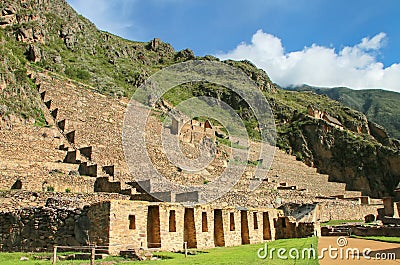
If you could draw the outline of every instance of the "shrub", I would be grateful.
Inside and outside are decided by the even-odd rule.
[[[67,67],[66,71],[65,69],[65,74],[69,77],[73,79],[78,79],[84,81],[86,81],[90,79],[90,77],[91,77],[89,72],[80,68],[71,67]]]

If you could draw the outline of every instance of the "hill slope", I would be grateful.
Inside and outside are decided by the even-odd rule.
[[[357,110],[365,114],[369,120],[381,125],[386,128],[390,136],[395,138],[400,139],[400,93],[377,89],[353,90],[345,87],[325,88],[312,87],[304,85],[299,87],[289,88],[290,90],[303,91],[312,91],[318,94],[324,94],[331,98],[340,102],[344,105]]]
[[[193,59],[210,60],[219,60],[211,56],[197,57],[188,49],[177,52],[169,45],[157,39],[145,43],[129,41],[105,32],[99,31],[90,21],[79,15],[63,0],[23,0],[17,1],[5,0],[0,3],[0,37],[2,44],[0,50],[2,63],[0,67],[1,77],[0,111],[1,121],[9,120],[12,115],[26,119],[33,118],[38,126],[43,126],[43,115],[39,106],[40,98],[34,83],[26,74],[28,68],[40,71],[44,69],[92,86],[100,93],[118,97],[128,97],[152,74],[164,67],[180,62]],[[400,168],[399,143],[387,137],[382,129],[370,123],[364,115],[324,96],[308,93],[283,91],[271,82],[267,74],[247,61],[226,61],[225,63],[241,69],[253,79],[269,101],[274,111],[278,134],[278,146],[309,165],[314,166],[321,172],[329,175],[331,180],[346,183],[349,190],[362,190],[364,194],[378,197],[390,194],[400,180]],[[232,92],[207,84],[195,84],[188,87],[183,86],[168,96],[178,103],[181,95],[191,96],[206,95],[221,98],[231,105],[245,121],[250,135],[257,139],[258,125],[245,102],[238,100]],[[183,89],[188,89],[187,93],[181,93]]]

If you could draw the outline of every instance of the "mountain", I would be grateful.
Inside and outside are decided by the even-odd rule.
[[[0,3],[0,40],[2,44],[0,50],[2,64],[0,64],[0,127],[12,129],[12,122],[34,123],[38,126],[47,126],[40,105],[40,96],[30,72],[43,72],[47,71],[60,77],[67,77],[80,84],[86,84],[98,92],[125,100],[131,96],[137,87],[145,81],[150,75],[167,66],[189,60],[219,60],[212,56],[198,57],[190,50],[175,51],[172,46],[156,38],[147,42],[138,42],[130,41],[97,29],[93,23],[78,14],[63,0],[23,0],[17,1],[5,0]],[[363,194],[380,197],[393,194],[394,189],[400,180],[400,168],[399,141],[390,138],[382,127],[369,121],[364,114],[330,99],[326,96],[313,93],[283,90],[273,83],[265,72],[247,61],[234,61],[228,60],[223,63],[242,69],[258,86],[270,103],[274,113],[277,130],[277,146],[308,165],[316,167],[320,173],[328,174],[331,181],[347,183],[347,190],[360,190]],[[189,97],[206,95],[220,98],[232,106],[242,118],[250,135],[254,140],[259,137],[258,124],[249,106],[230,90],[206,83],[196,83],[177,87],[163,97],[173,105]]]
[[[388,132],[391,137],[400,139],[400,93],[378,89],[373,89],[355,90],[345,87],[323,88],[304,85],[302,86],[288,88],[289,90],[302,91],[311,91],[318,94],[322,94],[340,102],[344,105],[364,113],[368,118],[370,120],[384,127]]]

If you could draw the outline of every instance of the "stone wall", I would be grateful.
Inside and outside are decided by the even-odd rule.
[[[90,229],[88,234],[89,242],[98,246],[109,246],[110,222],[111,217],[110,212],[110,203],[106,202],[101,202],[91,206],[88,211],[87,215],[90,221]]]
[[[381,227],[356,227],[352,228],[352,233],[353,235],[362,236],[385,236],[396,237],[400,237],[400,227],[395,227],[383,226]]]
[[[88,232],[89,226],[88,219],[86,212],[88,208],[71,210],[63,208],[57,209],[45,207],[33,207],[12,211],[14,212],[0,212],[0,245],[2,251],[51,251],[54,245],[72,246],[87,245],[88,241]]]
[[[51,108],[43,106],[45,115],[50,115],[48,111],[58,109],[56,122],[51,129],[47,128],[12,133],[7,139],[7,146],[0,142],[0,146],[7,152],[6,156],[10,157],[17,156],[21,150],[36,150],[28,154],[22,152],[20,157],[24,159],[35,156],[35,161],[52,161],[48,168],[35,172],[30,168],[24,168],[21,172],[28,172],[31,180],[37,180],[47,176],[52,169],[59,169],[65,163],[54,163],[65,158],[65,150],[58,150],[59,146],[65,144],[65,137],[60,137],[60,132],[51,132],[57,129],[57,124],[64,121],[63,126],[58,126],[64,132],[75,132],[74,143],[75,147],[79,149],[92,147],[91,160],[98,164],[98,176],[105,176],[101,166],[115,166],[115,175],[112,180],[121,182],[121,190],[127,189],[125,183],[133,180],[125,163],[120,134],[127,103],[126,99],[118,100],[92,92],[88,87],[84,87],[74,82],[44,72],[42,73],[32,73],[43,94],[44,103],[51,101]],[[294,157],[277,150],[272,167],[267,176],[270,182],[265,181],[257,192],[248,191],[248,179],[252,174],[252,166],[235,187],[233,191],[234,197],[232,202],[229,194],[220,199],[229,201],[229,205],[244,205],[256,207],[275,207],[274,202],[314,200],[316,196],[324,196],[345,195],[345,197],[355,197],[354,192],[345,191],[345,184],[328,182],[328,176],[317,173],[315,168],[308,167]],[[149,144],[149,153],[154,163],[160,165],[157,169],[171,180],[180,183],[192,180],[196,184],[202,184],[206,181],[211,181],[226,168],[226,160],[222,155],[218,155],[209,169],[204,171],[200,174],[190,174],[170,164],[159,148],[161,146],[157,139],[154,146]],[[211,138],[215,136],[212,128],[192,121],[189,130]],[[48,185],[55,187],[56,191],[63,191],[67,188],[74,192],[88,192],[93,185],[85,185],[81,183],[70,188],[55,184]],[[162,126],[156,127],[160,120],[155,116],[149,117],[149,135],[160,135]],[[284,182],[297,186],[298,190],[292,191],[281,191],[276,189],[276,183]],[[18,135],[24,135],[19,142],[17,150],[6,147],[11,145]],[[18,173],[13,182],[8,182],[4,189],[9,189],[22,174]],[[32,190],[41,190],[42,183],[38,183]],[[21,189],[29,188],[24,182]],[[28,138],[35,138],[35,144]],[[3,179],[10,179],[9,173]],[[15,168],[9,168],[10,172],[14,172]],[[49,121],[55,121],[51,118],[45,118]],[[66,175],[72,170],[65,170]],[[45,132],[49,137],[43,137]],[[65,166],[78,166],[70,164]],[[87,190],[74,190],[80,188]],[[43,147],[36,151],[39,146]],[[109,183],[113,185],[118,183]]]
[[[118,200],[103,201],[81,208],[66,208],[74,204],[48,197],[46,206],[24,208],[8,212],[0,212],[0,242],[3,251],[50,251],[54,245],[75,246],[93,244],[107,248],[109,253],[117,256],[121,250],[148,248],[153,248],[170,251],[183,250],[184,242],[188,242],[188,247],[202,249],[220,246],[235,246],[245,244],[253,244],[280,238],[296,238],[309,236],[314,234],[316,228],[313,223],[297,223],[289,217],[283,217],[281,211],[273,209],[227,207],[218,209],[210,205],[186,206],[175,203],[163,203],[140,201]]]
[[[102,201],[117,200],[129,200],[129,196],[119,194],[99,193],[84,194],[82,193],[68,193],[46,192],[34,192],[14,190],[16,191],[0,192],[0,211],[6,212],[10,212],[16,209],[20,209],[30,207],[44,207],[44,206],[57,208],[61,207],[66,208],[83,208],[84,206],[94,204]]]
[[[318,217],[320,222],[325,222],[331,220],[363,220],[366,215],[370,214],[377,215],[377,209],[382,207],[382,204],[378,204],[362,205],[357,201],[334,200],[332,201],[327,201],[320,203],[318,208],[319,212]]]
[[[244,221],[241,217],[242,213],[247,213],[247,242],[252,244],[275,238],[275,230],[273,226],[273,219],[278,217],[279,211],[274,209],[238,209],[233,207],[220,209],[215,209],[209,205],[205,205],[190,207],[185,207],[180,204],[170,203],[159,203],[139,201],[127,201],[113,200],[109,202],[104,202],[91,206],[89,213],[90,219],[96,218],[98,224],[94,230],[102,232],[103,237],[93,232],[89,232],[90,239],[97,244],[109,244],[109,253],[115,255],[122,250],[144,248],[157,248],[170,251],[183,250],[184,242],[188,242],[188,248],[209,248],[217,246],[234,246],[243,244],[243,225]],[[109,215],[109,222],[102,221]],[[220,218],[216,218],[216,214],[220,214]],[[104,236],[108,230],[108,238]],[[230,226],[233,220],[234,225]]]
[[[216,138],[215,133],[215,129],[213,129],[211,124],[208,120],[203,123],[199,122],[195,120],[191,120],[190,122],[183,125],[180,131],[180,138],[183,142],[190,143],[201,143],[204,138],[208,138],[213,140],[214,142]]]
[[[11,190],[16,182],[22,183],[18,188],[23,190],[38,191],[51,187],[56,191],[60,191],[64,192],[68,189],[72,192],[93,192],[93,187],[94,179],[78,175],[78,165],[63,163],[62,162],[67,152],[59,149],[59,145],[66,145],[61,134],[57,129],[30,125],[24,125],[21,124],[13,126],[10,130],[0,129],[0,151],[0,190]],[[55,124],[49,124],[50,127]]]
[[[73,176],[64,174],[50,175],[45,178],[40,178],[36,176],[31,176],[27,175],[6,177],[6,175],[0,174],[0,190],[7,190],[14,189],[14,184],[19,181],[21,182],[21,186],[19,189],[27,191],[46,191],[50,189],[57,192],[82,192],[89,193],[94,191],[94,184],[96,179],[91,177],[81,176]]]
[[[276,239],[300,238],[312,236],[318,234],[318,226],[315,226],[315,223],[303,222],[296,222],[295,218],[288,216],[290,217],[284,216],[286,217],[279,217],[274,220],[274,224],[276,231]]]

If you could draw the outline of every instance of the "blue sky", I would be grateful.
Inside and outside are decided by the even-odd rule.
[[[212,0],[67,0],[78,12],[93,21],[99,28],[131,40],[146,41],[158,37],[174,46],[177,50],[190,48],[198,55],[212,54],[224,59],[248,59],[267,72],[273,81],[283,86],[305,83],[318,86],[348,86],[354,88],[382,88],[400,91],[400,56],[398,51],[400,47],[400,1],[394,0],[373,1],[369,0],[273,0]]]

